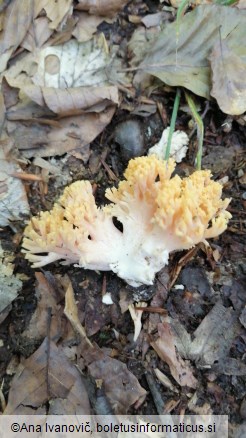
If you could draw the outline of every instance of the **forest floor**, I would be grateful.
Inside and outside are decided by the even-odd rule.
[[[3,203],[0,235],[2,264],[0,294],[0,410],[6,414],[39,413],[125,413],[150,415],[165,414],[218,414],[229,415],[230,436],[243,436],[246,419],[246,236],[245,119],[224,114],[215,101],[197,98],[204,125],[204,139],[202,167],[211,170],[215,180],[223,182],[223,196],[232,198],[228,208],[232,215],[227,230],[220,236],[209,241],[209,246],[199,244],[190,250],[171,253],[168,266],[157,274],[154,285],[150,287],[132,288],[111,272],[90,271],[71,265],[63,266],[56,262],[41,268],[33,269],[20,250],[25,225],[29,217],[37,216],[41,210],[50,210],[67,185],[77,180],[86,179],[92,183],[97,205],[105,204],[104,189],[118,185],[131,158],[146,154],[149,148],[159,141],[163,131],[170,123],[176,88],[158,85],[138,90],[134,84],[118,87],[120,96],[118,105],[93,102],[97,109],[78,115],[72,109],[67,116],[53,116],[52,104],[37,110],[37,100],[28,109],[17,95],[18,85],[7,77],[2,86],[5,114],[1,143],[6,153],[1,162],[17,163],[25,177],[21,179],[12,176],[23,188],[16,188],[16,199]],[[117,44],[126,68],[130,66],[129,42],[145,16],[161,13],[167,22],[175,18],[175,8],[163,12],[163,2],[133,1],[106,22],[98,20],[97,33],[102,32],[108,44]],[[174,129],[185,131],[189,137],[189,147],[185,159],[177,165],[176,172],[183,177],[193,173],[197,144],[196,131],[183,94]],[[65,30],[59,31],[53,26],[45,43],[54,37],[62,44],[78,37],[80,28],[72,34],[82,12],[74,8]],[[18,71],[8,77],[17,78],[23,74],[23,61],[27,45],[17,44],[5,72],[14,66]],[[134,325],[128,306],[144,306],[142,302],[148,303],[142,314],[142,326],[137,341],[133,341]],[[12,204],[22,203],[23,196],[27,196],[28,212],[20,206],[19,218],[13,211],[5,221]],[[72,125],[76,125],[78,118],[83,119],[83,126],[76,126],[68,140],[64,139]],[[102,297],[106,292],[111,294],[113,304],[107,305],[102,302]],[[2,15],[16,5],[14,0],[3,9]],[[47,10],[36,16],[46,20]],[[48,152],[43,152],[45,135]],[[63,149],[59,150],[59,140]],[[63,133],[58,135],[56,129]]]

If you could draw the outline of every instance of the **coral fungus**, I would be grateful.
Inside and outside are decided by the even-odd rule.
[[[74,263],[83,268],[101,270],[111,270],[131,285],[152,284],[156,273],[168,263],[169,252],[177,250],[188,249],[200,242],[204,242],[209,238],[216,237],[224,231],[231,216],[227,209],[230,199],[221,200],[222,186],[212,180],[209,170],[196,171],[189,177],[182,179],[177,175],[171,178],[175,165],[173,160],[165,161],[159,159],[154,155],[132,159],[129,163],[125,173],[125,180],[120,182],[118,188],[107,189],[105,195],[112,203],[100,208],[96,206],[91,185],[88,181],[78,181],[69,186],[50,212],[42,212],[39,217],[33,218],[26,227],[23,246],[26,257],[36,267],[40,267],[56,260],[62,260],[66,263]],[[122,223],[123,231],[119,230],[114,224],[115,217]]]

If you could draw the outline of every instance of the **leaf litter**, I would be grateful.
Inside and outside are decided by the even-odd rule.
[[[3,179],[2,194],[6,208],[1,204],[0,216],[5,215],[1,227],[8,232],[2,242],[3,253],[1,273],[4,269],[4,300],[0,311],[1,367],[1,379],[5,378],[17,353],[21,362],[13,368],[10,383],[3,385],[4,394],[9,393],[4,413],[42,413],[47,408],[49,413],[114,413],[162,411],[166,412],[223,413],[233,406],[231,421],[237,423],[243,404],[245,365],[245,308],[243,275],[245,271],[241,240],[245,233],[244,219],[241,201],[243,187],[236,182],[244,176],[244,165],[241,159],[245,135],[235,115],[245,112],[244,84],[243,80],[245,57],[243,42],[245,38],[244,11],[215,5],[197,6],[179,21],[179,30],[161,3],[150,10],[145,2],[90,2],[61,2],[57,8],[53,0],[25,1],[21,10],[15,0],[2,11],[2,32],[0,36],[2,83],[1,110],[1,149],[12,152],[2,160]],[[233,220],[238,220],[222,238],[213,242],[211,251],[196,248],[184,254],[174,254],[170,262],[170,270],[159,273],[152,290],[132,291],[110,274],[79,272],[78,268],[51,266],[51,272],[36,272],[35,288],[33,274],[18,251],[21,236],[15,224],[16,219],[23,226],[23,214],[49,209],[68,180],[91,179],[97,197],[101,201],[104,188],[120,177],[123,171],[125,140],[119,149],[114,137],[115,127],[131,121],[133,139],[136,124],[140,127],[142,142],[140,156],[145,152],[145,144],[157,144],[172,112],[172,90],[170,86],[183,86],[206,98],[214,97],[222,111],[232,115],[231,132],[226,133],[221,127],[226,118],[212,102],[205,118],[204,168],[209,166],[219,178],[229,175],[225,188],[232,197]],[[187,176],[190,172],[194,146],[191,139],[186,156],[176,170]],[[186,111],[178,119],[176,128],[190,135],[189,116]],[[6,238],[16,255],[15,267],[6,254]],[[109,306],[102,303],[102,291],[111,295],[113,303]],[[134,324],[127,309],[129,305],[134,307],[136,315],[134,339]],[[32,180],[22,180],[8,173],[32,175]],[[132,154],[130,132],[127,153]],[[29,312],[30,299],[37,302]],[[11,32],[18,25],[21,33]],[[134,302],[149,302],[139,307]],[[28,15],[23,21],[23,9]],[[144,79],[139,87],[139,76]]]
[[[239,11],[233,8],[226,7],[215,5],[200,5],[191,12],[187,13],[180,22],[167,25],[150,47],[146,56],[140,65],[141,69],[157,77],[167,84],[173,86],[182,86],[199,96],[209,99],[210,94],[216,98],[221,109],[228,114],[241,114],[246,110],[244,97],[245,93],[245,85],[243,80],[246,70],[246,52],[244,43],[246,35],[245,24],[246,15],[244,11]],[[211,91],[211,70],[212,72],[213,87]]]
[[[56,413],[84,415],[90,413],[87,395],[79,370],[74,364],[68,361],[62,341],[57,346],[57,342],[61,335],[62,331],[57,332],[57,316],[55,312],[57,308],[53,298],[49,298],[49,303],[45,301],[41,294],[41,300],[29,326],[30,331],[39,320],[38,336],[43,335],[42,321],[38,316],[48,319],[48,310],[50,309],[50,320],[46,325],[46,330],[48,323],[49,332],[39,348],[27,359],[20,365],[12,382],[8,403],[5,412],[7,414],[22,414],[33,413],[35,409],[48,402],[50,407],[48,412],[52,414],[56,405]],[[80,339],[76,352],[77,357],[82,357],[84,362],[88,367],[90,376],[96,380],[102,379],[106,395],[112,405],[114,412],[126,413],[131,405],[139,401],[143,402],[146,393],[134,375],[127,369],[126,365],[117,360],[107,356],[97,345],[91,345],[79,320],[71,283],[69,280],[66,292],[66,301],[64,312]],[[43,294],[50,294],[54,296],[56,292],[50,282],[46,280],[43,274],[39,274],[39,291]],[[19,397],[14,397],[17,390]]]

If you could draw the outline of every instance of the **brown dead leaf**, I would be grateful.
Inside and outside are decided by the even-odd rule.
[[[17,88],[11,87],[8,83],[5,77],[3,77],[1,86],[2,94],[4,99],[4,103],[7,110],[17,103],[18,101],[19,89]]]
[[[12,309],[12,301],[15,300],[18,294],[22,287],[22,282],[17,276],[13,274],[14,270],[14,263],[13,265],[14,258],[14,254],[8,251],[3,249],[1,245],[1,240],[0,242],[0,324],[2,323]]]
[[[73,9],[73,5],[72,7],[73,1],[71,0],[59,0],[57,3],[57,0],[35,0],[35,16],[36,18],[43,9],[44,9],[48,17],[51,22],[49,26],[51,30],[52,29],[57,29],[60,25],[64,25],[64,24],[69,16],[72,15]]]
[[[35,58],[33,53],[25,53],[23,57],[23,53],[19,53],[15,58],[15,62],[11,64],[8,68],[4,73],[4,77],[5,77],[10,87],[17,87],[19,88],[24,85],[28,85],[32,83],[31,79],[34,74],[36,70]]]
[[[45,157],[57,155],[61,155],[72,150],[83,147],[92,142],[103,130],[110,122],[115,112],[115,106],[107,108],[99,114],[95,113],[83,114],[79,116],[69,117],[64,118],[59,121],[61,127],[51,126],[46,124],[42,126],[42,118],[39,122],[33,123],[30,119],[30,123],[23,124],[19,122],[9,122],[8,129],[12,130],[12,135],[15,140],[17,147],[25,158],[38,157]]]
[[[227,358],[220,361],[213,366],[211,370],[217,374],[222,374],[234,376],[245,376],[246,374],[246,365],[244,362],[234,358]]]
[[[19,220],[23,220],[24,217],[29,215],[29,206],[24,186],[20,179],[15,178],[9,175],[20,170],[20,166],[11,160],[9,153],[14,143],[9,137],[4,140],[0,141],[0,227],[11,226],[11,222]]]
[[[72,285],[71,281],[70,280],[66,291],[65,300],[65,304],[64,313],[70,322],[75,332],[80,335],[81,339],[84,339],[91,347],[92,345],[89,339],[87,338],[85,330],[80,321],[78,315],[78,309],[76,304]]]
[[[50,110],[62,117],[81,114],[84,112],[101,112],[108,106],[114,104],[118,104],[118,88],[115,86],[91,87],[81,87],[60,89],[49,87],[41,87],[33,85],[23,87],[22,91],[32,100],[36,102],[38,105],[42,106],[46,104]]]
[[[194,338],[190,347],[189,357],[197,362],[201,366],[213,365],[215,361],[224,360],[228,354],[231,347],[232,342],[234,338],[240,330],[240,324],[238,321],[238,313],[231,308],[227,308],[222,305],[221,302],[217,302],[210,312],[207,315],[193,334]]]
[[[106,395],[116,415],[117,414],[126,414],[130,407],[137,402],[141,404],[144,400],[146,396],[146,392],[140,385],[137,379],[127,368],[125,364],[115,359],[106,356],[102,359],[96,360],[89,365],[90,374],[96,379],[102,379]]]
[[[58,304],[58,298],[57,293],[54,288],[51,282],[40,272],[36,272],[35,274],[37,282],[36,291],[35,289],[37,300],[37,306],[35,311],[32,316],[31,320],[27,329],[23,332],[22,337],[32,339],[33,342],[42,340],[45,336],[49,335],[50,338],[57,341],[61,334],[61,310]],[[50,320],[48,319],[50,314]]]
[[[84,338],[81,338],[81,342],[78,348],[78,352],[82,357],[88,368],[91,375],[94,379],[102,381],[103,388],[106,396],[116,415],[117,414],[126,414],[130,407],[135,403],[142,404],[146,396],[146,391],[142,388],[137,379],[127,368],[125,364],[117,360],[107,356],[96,344],[92,346],[87,343]]]
[[[225,297],[230,300],[232,304],[234,309],[240,312],[246,307],[246,277],[245,275],[239,276],[238,274],[237,278],[233,278],[222,286],[222,292]],[[238,249],[241,255],[240,259],[242,258],[242,254],[246,251],[242,244],[241,248],[240,245]]]
[[[195,360],[197,367],[201,368],[214,366],[215,363],[222,363],[229,360],[228,355],[229,351],[231,348],[233,340],[240,332],[241,328],[238,319],[241,311],[236,311],[231,308],[225,308],[219,300],[206,316],[192,335],[195,338],[192,340],[190,335],[182,324],[176,319],[170,319],[173,333],[175,338],[174,343],[179,353],[184,357],[194,361]]]
[[[0,134],[1,134],[5,119],[5,113],[6,111],[4,99],[2,92],[0,92]]]
[[[226,41],[218,41],[215,45],[209,57],[211,63],[212,73],[212,82],[213,84],[211,94],[217,101],[219,106],[224,113],[232,115],[240,115],[246,111],[246,85],[245,81],[246,73],[246,62],[229,48]]]
[[[50,22],[47,17],[39,17],[34,20],[33,21],[27,34],[21,44],[21,47],[31,52],[38,48],[41,48],[45,42],[49,39],[53,32],[53,30],[51,30],[49,26]]]
[[[87,41],[91,39],[93,35],[97,30],[98,25],[104,21],[104,17],[100,17],[95,15],[90,15],[86,12],[82,12],[79,14],[79,18],[77,23],[72,33],[72,35],[76,38],[78,42],[83,42]]]
[[[88,364],[89,372],[93,378],[102,380],[106,396],[115,412],[115,414],[126,414],[130,407],[137,402],[141,404],[144,400],[147,392],[141,387],[137,379],[127,368],[125,364],[116,359],[106,356],[106,354],[96,346],[92,347],[81,345],[81,353],[84,359]]]
[[[61,30],[57,32],[53,32],[53,34],[49,40],[49,42],[50,46],[54,46],[60,44],[64,44],[69,41],[72,37],[72,33],[77,22],[77,20],[73,15],[66,20],[66,24],[61,26]]]
[[[168,15],[164,12],[157,12],[159,13],[149,14],[147,15],[142,18],[141,21],[147,28],[158,26],[160,26]]]
[[[152,308],[161,308],[165,311],[165,303],[167,299],[168,293],[169,288],[168,287],[170,275],[169,276],[169,271],[168,267],[164,267],[160,273],[158,275],[158,279],[156,287],[156,291],[152,299],[150,304]],[[150,334],[156,332],[156,328],[161,321],[161,315],[156,313],[152,313],[149,315],[148,322],[148,333]]]
[[[246,0],[239,0],[236,5],[237,8],[240,9],[246,9]]]
[[[4,21],[3,26],[3,30],[0,37],[0,54],[1,58],[0,65],[0,72],[5,71],[7,63],[9,59],[12,54],[23,40],[29,28],[33,18],[33,0],[22,0],[21,2],[18,0],[13,0],[9,5],[5,11]]]
[[[176,351],[175,346],[175,338],[173,335],[171,327],[168,322],[164,322],[158,325],[158,329],[159,337],[156,341],[151,342],[151,345],[155,350],[160,358],[169,365],[171,374],[178,383],[182,386],[187,386],[193,388],[197,387],[197,380],[193,375],[190,367],[188,363],[183,360]]]
[[[210,297],[212,292],[211,288],[205,269],[202,267],[200,267],[188,265],[183,269],[179,277],[179,283],[186,286],[186,289],[190,292],[199,292],[202,297]]]
[[[48,402],[52,403],[60,399],[64,400],[65,405],[60,403],[61,410],[58,414],[90,415],[90,406],[86,390],[82,382],[79,371],[68,361],[60,349],[51,341],[46,338],[36,352],[27,359],[18,367],[17,372],[11,383],[11,386],[9,394],[8,403],[4,413],[7,415],[16,414],[37,413],[36,409]]]
[[[245,307],[242,312],[239,319],[242,325],[246,328],[246,307]]]
[[[90,14],[99,15],[112,17],[118,13],[118,12],[124,8],[124,7],[128,2],[128,0],[79,0],[79,2],[75,9],[77,9],[90,12],[88,13]]]

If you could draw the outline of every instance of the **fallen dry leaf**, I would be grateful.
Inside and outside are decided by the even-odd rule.
[[[62,89],[42,87],[31,85],[22,88],[22,91],[32,100],[41,106],[47,105],[50,110],[62,117],[81,114],[84,112],[101,112],[108,106],[114,104],[118,104],[118,88],[115,86],[91,87],[79,87]]]
[[[102,301],[101,291],[98,290],[97,286],[95,286],[95,290],[91,293],[90,289],[85,292],[85,305],[84,309],[85,315],[85,323],[86,331],[89,336],[93,336],[96,332],[97,333],[104,327],[112,321],[114,305],[112,306],[105,305]]]
[[[139,67],[146,72],[155,76],[170,86],[183,86],[198,95],[209,99],[211,87],[211,70],[208,58],[216,42],[227,38],[230,49],[244,61],[246,57],[246,50],[244,42],[246,35],[245,19],[246,15],[246,11],[229,8],[220,5],[214,4],[212,5],[200,5],[196,7],[190,12],[186,13],[179,22],[179,26],[177,28],[177,22],[169,23],[164,27],[163,31],[159,32],[158,37],[154,43],[147,46],[148,53],[144,60]]]
[[[237,8],[240,9],[246,9],[246,0],[239,0],[236,5]]]
[[[195,360],[197,367],[201,368],[213,366],[217,362],[222,362],[226,360],[234,338],[240,333],[240,325],[238,318],[240,313],[230,308],[224,307],[219,300],[202,321],[196,330],[192,333],[193,340],[191,339],[191,335],[187,332],[184,326],[176,319],[170,319],[173,335],[174,333],[174,343],[179,353],[184,357],[191,360]]]
[[[184,361],[176,351],[175,346],[175,338],[172,332],[171,326],[167,321],[162,323],[158,324],[158,328],[159,338],[155,341],[151,342],[151,345],[155,350],[160,358],[169,365],[171,374],[178,383],[182,386],[187,386],[193,388],[197,387],[197,380],[193,375],[189,364]]]
[[[201,296],[208,297],[212,296],[211,295],[211,287],[208,280],[205,269],[201,267],[186,266],[182,271],[179,278],[179,283],[186,286],[186,289],[190,292],[199,292]]]
[[[3,250],[0,240],[0,323],[6,318],[12,307],[11,304],[12,302],[17,296],[22,287],[22,281],[17,277],[13,274],[14,270],[14,266],[13,262],[14,256]]]
[[[82,382],[79,371],[66,358],[62,351],[51,341],[49,341],[46,337],[40,347],[27,359],[18,367],[17,372],[11,383],[9,394],[8,403],[4,413],[8,415],[16,414],[37,413],[36,409],[49,402],[50,404],[55,403],[58,398],[61,410],[58,414],[90,415],[90,405],[86,390]],[[60,403],[62,399],[65,403]]]
[[[222,289],[223,295],[228,299],[229,299],[232,304],[234,309],[238,311],[243,311],[241,310],[245,309],[246,303],[246,275],[241,275],[243,276],[237,276],[237,278],[233,278],[228,282],[224,284],[223,283]],[[238,248],[238,252],[245,253],[245,248],[243,246]]]
[[[160,26],[164,21],[166,17],[168,17],[165,12],[157,12],[157,13],[145,15],[141,20],[141,21],[147,28],[156,26]]]
[[[89,15],[89,14],[85,12],[80,12],[78,18],[79,16],[78,21],[72,33],[72,35],[76,38],[78,42],[82,42],[89,41],[97,30],[97,26],[104,21],[104,17],[101,17],[93,15]]]
[[[65,296],[65,304],[64,313],[70,322],[75,332],[76,333],[83,339],[92,347],[92,345],[89,339],[87,338],[85,330],[80,321],[78,315],[78,309],[76,304],[72,285],[71,281],[69,281]]]
[[[33,314],[27,329],[22,333],[22,338],[28,338],[32,340],[32,342],[39,341],[49,334],[50,338],[57,341],[61,335],[61,310],[58,304],[58,298],[57,293],[52,284],[41,272],[36,272],[35,274],[37,282],[37,285],[35,289],[35,293],[37,298],[37,306]]]
[[[195,360],[198,365],[202,366],[213,365],[215,361],[223,360],[228,354],[233,340],[239,331],[240,329],[240,325],[238,321],[238,313],[231,308],[226,308],[218,301],[207,315],[193,334],[194,338],[191,345],[189,356],[191,359]]]
[[[29,215],[29,206],[24,186],[19,178],[15,178],[10,175],[21,170],[19,165],[12,161],[10,155],[8,155],[8,150],[12,147],[14,142],[7,138],[4,140],[0,141],[1,150],[0,151],[0,227],[12,226],[14,230],[14,221],[23,220],[24,217]]]
[[[52,126],[45,121],[46,124],[42,125],[42,119],[27,125],[20,122],[9,122],[9,127],[12,131],[12,135],[15,140],[16,146],[20,151],[24,157],[28,158],[35,157],[46,157],[50,156],[61,155],[72,150],[85,146],[93,141],[103,130],[110,122],[115,112],[115,106],[107,108],[99,114],[95,113],[83,114],[79,116],[67,117],[60,120],[58,126]]]
[[[49,38],[52,34],[54,30],[51,30],[49,26],[50,22],[48,18],[43,16],[35,19],[32,23],[26,36],[22,42],[20,46],[31,52],[38,48],[40,49],[43,45]]]
[[[242,325],[246,328],[246,307],[245,307],[242,312],[239,318],[240,321]]]
[[[246,64],[245,60],[231,50],[225,40],[223,40],[216,43],[209,57],[211,63],[212,75],[212,87],[211,94],[217,101],[219,106],[224,113],[232,115],[238,115],[243,114],[246,110],[246,85],[245,81],[246,73]]]
[[[141,320],[144,308],[147,307],[147,303],[145,302],[139,302],[134,305],[135,304],[130,304],[128,308],[129,311],[134,324],[134,334],[133,341],[136,342],[140,334],[142,328],[142,324]]]
[[[2,92],[0,92],[0,134],[1,134],[5,119],[5,111],[6,111],[4,99]]]
[[[51,22],[49,26],[51,30],[52,29],[57,29],[59,26],[64,25],[68,17],[72,14],[73,10],[73,5],[72,7],[73,1],[71,0],[59,0],[59,2],[56,0],[34,0],[35,8],[35,16],[38,16],[42,9],[46,12],[47,16]]]
[[[24,85],[28,85],[32,83],[31,79],[35,72],[37,68],[35,62],[35,58],[34,53],[25,53],[25,57],[21,53],[18,55],[16,55],[14,64],[13,62],[4,73],[4,76],[10,87],[17,87],[19,88]],[[4,95],[4,90],[2,87],[2,91]],[[6,100],[6,96],[5,97]]]
[[[173,392],[177,393],[179,392],[176,387],[172,384],[171,380],[162,372],[157,368],[155,368],[154,371],[158,379],[165,387],[169,389]]]
[[[4,17],[3,30],[0,37],[0,54],[1,58],[0,63],[0,72],[5,70],[9,59],[12,54],[23,40],[31,24],[33,17],[33,0],[22,0],[21,2],[17,0],[10,1],[10,3],[4,13]]]
[[[36,60],[37,64],[37,71],[33,78],[34,83],[43,87],[68,88],[72,87],[89,86],[102,85],[108,82],[108,76],[105,70],[109,60],[107,42],[102,34],[89,41],[82,43],[78,43],[74,38],[64,44],[44,48],[39,53]]]
[[[147,392],[141,387],[137,379],[127,368],[125,364],[115,359],[106,356],[103,358],[92,362],[89,366],[89,371],[92,377],[96,379],[102,379],[106,395],[116,415],[117,414],[126,414],[130,407],[137,402],[141,404],[144,400]]]
[[[91,347],[83,338],[78,348],[78,352],[82,357],[84,362],[88,367],[90,375],[95,379],[102,381],[103,388],[111,406],[116,414],[126,414],[129,409],[133,404],[138,403],[138,405],[142,404],[146,396],[146,391],[142,388],[134,374],[127,369],[126,365],[118,360],[109,357],[95,344]]]
[[[106,16],[112,17],[120,11],[127,4],[128,0],[79,0],[79,2],[77,6],[76,5],[76,9],[87,11],[91,14]]]
[[[245,376],[246,374],[246,365],[244,362],[234,358],[227,358],[220,361],[213,366],[211,370],[217,374],[222,374],[234,376]]]
[[[5,75],[2,80],[1,87],[1,100],[3,95],[4,101],[4,106],[5,104],[4,113],[4,118],[5,116],[5,110],[8,109],[17,104],[18,100],[19,90],[18,88],[11,87],[8,83],[5,77]],[[2,104],[1,102],[1,111],[3,111]]]

